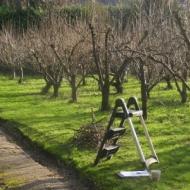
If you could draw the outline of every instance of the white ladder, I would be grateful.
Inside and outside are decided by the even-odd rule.
[[[119,145],[117,143],[119,139],[125,132],[125,127],[124,125],[126,121],[127,121],[130,128],[135,145],[141,161],[145,166],[147,171],[152,163],[159,163],[159,161],[155,150],[151,139],[148,131],[147,127],[143,118],[143,113],[139,108],[137,100],[135,97],[131,97],[128,101],[127,106],[124,99],[117,99],[115,103],[115,106],[112,112],[109,123],[108,124],[106,132],[101,144],[95,160],[94,165],[98,164],[100,160],[106,158],[106,160],[110,159],[119,149]],[[146,159],[139,140],[133,123],[132,120],[133,117],[139,117],[141,123],[144,130],[145,136],[147,140],[151,153],[152,154],[150,158]],[[121,121],[118,128],[114,128],[113,125],[115,118],[119,118],[122,120]],[[134,106],[136,110],[130,110],[127,108]],[[110,140],[112,140],[112,144],[110,144]]]

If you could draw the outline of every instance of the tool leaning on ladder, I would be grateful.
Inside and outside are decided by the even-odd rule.
[[[119,150],[119,145],[117,145],[117,142],[120,137],[124,134],[126,130],[124,125],[126,121],[127,121],[131,130],[132,136],[136,146],[140,158],[146,169],[145,171],[131,172],[120,172],[118,175],[121,177],[130,177],[130,174],[135,176],[151,176],[151,173],[148,171],[151,164],[155,163],[159,163],[158,157],[157,156],[152,142],[147,129],[145,122],[143,118],[143,114],[142,110],[140,110],[138,105],[137,100],[135,97],[131,97],[128,101],[127,106],[124,99],[117,99],[115,103],[115,106],[112,112],[112,113],[105,135],[101,144],[95,160],[94,165],[98,164],[100,160],[104,158],[109,159]],[[145,157],[140,143],[136,132],[132,121],[132,117],[136,117],[134,116],[139,117],[139,118],[144,130],[145,136],[148,142],[148,144],[152,154],[152,157],[147,159]],[[120,123],[118,128],[113,127],[114,122],[115,118],[117,118],[121,119]],[[134,110],[129,110],[132,106],[136,109]],[[110,142],[111,139],[111,144]]]

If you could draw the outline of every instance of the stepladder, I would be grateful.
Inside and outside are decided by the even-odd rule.
[[[118,99],[115,101],[115,105],[112,112],[104,137],[100,145],[96,158],[93,165],[97,165],[101,160],[109,160],[114,154],[118,152],[120,145],[118,144],[118,140],[123,136],[125,136],[126,130],[128,126],[130,130],[132,137],[134,143],[141,162],[145,167],[145,171],[148,171],[151,165],[155,163],[159,163],[158,157],[154,148],[152,140],[149,133],[144,119],[143,118],[143,111],[141,110],[135,97],[130,97],[132,98],[129,98],[127,104],[124,99]],[[145,155],[141,144],[137,133],[133,122],[133,117],[138,117],[141,125],[143,129],[145,138],[148,145],[149,150],[150,150],[151,155],[148,159]],[[116,128],[114,123],[116,119],[119,120],[118,126]],[[141,174],[145,176],[150,174],[149,173],[137,172]],[[121,173],[118,175],[121,176]]]

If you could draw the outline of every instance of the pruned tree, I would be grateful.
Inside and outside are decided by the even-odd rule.
[[[32,50],[31,52],[34,62],[35,60],[34,69],[42,74],[45,80],[46,84],[42,91],[45,95],[52,86],[54,90],[53,96],[57,97],[63,78],[64,78],[68,81],[71,88],[71,98],[73,102],[77,102],[77,90],[82,82],[82,67],[85,63],[86,52],[85,41],[85,30],[81,27],[79,25],[73,26],[68,25],[63,18],[59,17],[54,17],[52,14],[48,21],[47,20],[39,27],[41,28],[34,30],[33,28],[29,33],[30,46],[28,49]]]
[[[28,42],[26,45],[29,52],[31,56],[31,64],[34,70],[42,75],[44,79],[46,84],[45,85],[42,89],[42,93],[44,94],[48,93],[49,89],[53,86],[53,97],[58,97],[60,88],[64,75],[63,67],[59,62],[53,52],[51,46],[54,44],[59,43],[58,37],[60,40],[62,36],[60,36],[61,30],[64,34],[66,29],[59,24],[57,25],[53,25],[53,21],[49,19],[49,21],[42,23],[40,27],[34,29],[34,28],[29,31],[25,37]]]
[[[25,43],[22,37],[22,35],[19,35],[11,29],[5,28],[1,31],[0,38],[0,56],[1,62],[7,65],[7,67],[11,69],[12,71],[12,79],[15,79],[16,77],[16,72],[17,70],[19,74],[19,78],[18,82],[21,83],[22,83],[24,75],[23,68],[24,63],[27,55],[26,56],[26,52],[24,48],[24,43]]]
[[[157,44],[158,42],[157,48],[152,49],[146,56],[150,58],[154,63],[161,65],[165,68],[165,73],[170,74],[170,77],[172,77],[174,82],[176,86],[176,88],[181,98],[181,102],[184,103],[188,100],[187,99],[188,95],[187,94],[188,90],[190,90],[190,87],[188,83],[189,69],[189,60],[188,56],[189,48],[189,41],[188,32],[185,28],[185,24],[182,20],[178,14],[178,12],[175,12],[175,13],[171,15],[169,19],[163,25],[161,32],[162,35],[160,35],[159,40],[157,37]]]
[[[134,23],[132,28],[128,31],[131,33],[132,39],[130,43],[126,44],[126,51],[129,52],[128,55],[133,60],[130,66],[131,72],[136,75],[137,79],[140,81],[141,91],[141,96],[143,115],[144,119],[147,119],[148,113],[147,114],[148,98],[150,97],[150,93],[153,89],[164,77],[164,69],[162,65],[158,65],[152,60],[147,56],[148,54],[156,51],[157,52],[162,49],[162,45],[158,43],[162,30],[162,26],[165,19],[165,8],[160,3],[158,8],[156,5],[158,1],[145,1],[144,4],[137,4],[139,12],[137,19]]]
[[[84,80],[85,75],[84,67],[88,67],[87,60],[88,62],[89,51],[88,44],[86,41],[87,35],[88,37],[87,30],[83,24],[79,24],[81,25],[75,25],[74,28],[72,27],[67,26],[67,33],[63,35],[65,35],[64,39],[60,40],[59,42],[63,44],[61,48],[55,45],[51,45],[51,47],[57,59],[62,66],[64,71],[65,77],[68,81],[71,88],[71,96],[72,102],[77,102],[77,91],[80,86]]]
[[[92,44],[92,49],[94,60],[94,62],[96,66],[98,78],[98,81],[100,88],[102,96],[101,110],[103,111],[111,109],[110,108],[109,100],[110,90],[110,60],[109,41],[111,34],[111,28],[107,28],[105,32],[101,35],[103,33],[98,33],[102,36],[97,36],[97,34],[93,25],[90,24],[89,26],[91,34]]]

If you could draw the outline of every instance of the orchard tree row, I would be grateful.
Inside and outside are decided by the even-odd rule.
[[[169,4],[164,1],[142,1],[138,0],[131,4],[134,11],[128,19],[124,21],[123,19],[115,21],[111,19],[107,11],[94,4],[89,8],[92,13],[90,17],[84,20],[78,19],[74,22],[69,22],[68,18],[55,14],[53,10],[42,20],[38,26],[32,26],[22,32],[15,30],[11,25],[5,25],[0,33],[0,64],[10,69],[13,79],[19,74],[19,83],[22,83],[25,69],[30,68],[35,73],[41,74],[46,84],[41,91],[44,94],[48,93],[49,89],[53,87],[53,97],[59,96],[59,90],[63,82],[63,79],[67,80],[71,88],[71,98],[73,102],[77,101],[78,90],[81,85],[85,85],[85,77],[93,77],[97,82],[97,88],[100,90],[102,99],[101,104],[101,110],[107,110],[111,107],[109,103],[110,87],[114,86],[116,93],[122,93],[126,75],[129,73],[133,75],[140,81],[141,89],[142,108],[144,112],[144,117],[147,118],[147,103],[153,89],[159,83],[165,81],[167,85],[167,89],[171,89],[175,85],[182,103],[187,101],[190,84],[188,83],[190,67],[190,36],[189,32],[190,16],[188,4],[182,4],[175,2]]]

